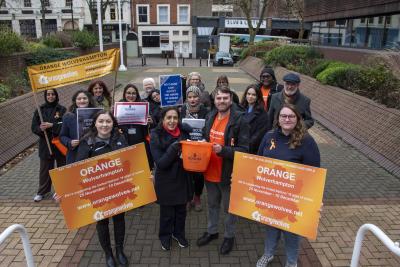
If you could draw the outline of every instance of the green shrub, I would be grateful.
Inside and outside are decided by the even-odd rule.
[[[280,45],[278,42],[274,41],[260,41],[262,42],[258,42],[253,45],[243,49],[241,55],[240,54],[240,59],[244,59],[249,56],[255,56],[261,58],[263,58],[267,52],[272,50]]]
[[[25,41],[24,44],[24,51],[26,51],[32,53],[38,50],[39,49],[44,49],[48,47],[44,44],[39,42]]]
[[[73,43],[71,34],[70,32],[62,31],[58,31],[54,33],[61,42],[62,43],[62,47],[66,48],[67,47],[73,47]]]
[[[10,97],[11,93],[11,89],[7,85],[0,83],[0,102],[4,102],[5,101]]]
[[[25,60],[28,66],[33,65],[41,64],[50,62],[62,60],[70,58],[77,56],[77,54],[78,53],[69,51],[57,50],[50,48],[40,48],[25,57]]]
[[[331,60],[319,59],[318,61],[317,59],[317,64],[313,67],[312,68],[312,77],[314,77],[314,78],[320,73],[326,69],[330,64],[338,61]]]
[[[356,65],[339,62],[331,62],[327,67],[316,76],[317,80],[324,84],[340,87],[344,89],[347,89],[352,91],[357,90],[357,86],[356,82],[359,80],[362,75],[361,71],[362,71],[361,67]]]
[[[63,45],[60,39],[54,34],[50,34],[43,38],[41,42],[45,45],[51,48],[62,48],[63,46]]]
[[[0,30],[0,56],[6,56],[16,52],[20,52],[23,51],[23,39],[17,34],[11,30],[10,29],[1,27]]]
[[[86,30],[81,30],[83,31],[76,31],[72,33],[72,39],[74,46],[78,47],[82,49],[86,49],[94,47],[97,43],[97,39],[96,35]]]

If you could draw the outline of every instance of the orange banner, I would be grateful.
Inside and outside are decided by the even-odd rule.
[[[326,176],[326,169],[319,168],[238,152],[235,152],[234,164],[233,169],[229,212],[243,217],[315,240],[316,238],[322,200]]]
[[[105,51],[90,54],[65,60],[31,66],[28,67],[28,72],[32,89],[35,92],[43,90],[56,88],[102,77],[116,70],[118,64],[119,54],[119,49],[110,49]]]
[[[56,193],[62,197],[60,203],[68,229],[75,229],[115,215],[156,201],[156,197],[153,184],[150,178],[150,172],[144,144],[142,143],[122,149],[51,170],[50,174]]]

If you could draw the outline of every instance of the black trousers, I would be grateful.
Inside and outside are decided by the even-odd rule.
[[[50,192],[52,183],[50,178],[49,171],[55,167],[55,160],[57,163],[57,167],[60,167],[65,165],[65,157],[60,156],[62,157],[52,157],[48,159],[40,159],[39,183],[39,188],[37,194],[40,195],[44,195]]]
[[[98,236],[101,246],[106,254],[110,255],[112,253],[110,237],[109,228],[109,219],[107,218],[97,222],[96,227],[98,235]],[[121,213],[112,217],[114,226],[114,235],[116,247],[122,249],[124,244],[125,230],[125,218],[124,220],[125,213]]]
[[[204,177],[202,173],[199,173],[191,172],[188,174],[193,184],[194,192],[195,196],[199,196],[200,197],[203,191],[204,185]]]
[[[186,203],[181,205],[160,205],[160,220],[159,239],[161,240],[170,241],[172,233],[176,237],[185,237],[185,231],[186,209]]]

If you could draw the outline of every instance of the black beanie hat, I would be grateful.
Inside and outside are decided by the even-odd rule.
[[[274,71],[271,67],[263,67],[265,68],[261,71],[260,76],[260,81],[261,79],[262,74],[266,73],[270,74],[273,78],[274,81],[276,81],[276,79]]]

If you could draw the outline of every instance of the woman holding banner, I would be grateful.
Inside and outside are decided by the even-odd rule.
[[[160,217],[159,238],[161,242],[161,248],[164,250],[170,250],[171,244],[171,239],[176,240],[181,248],[190,246],[185,236],[186,204],[190,201],[193,194],[191,188],[191,182],[187,174],[183,168],[183,163],[181,157],[181,150],[180,141],[189,138],[189,133],[179,125],[179,113],[177,107],[168,107],[163,109],[161,115],[162,119],[159,125],[151,131],[150,147],[155,163],[155,189],[157,197],[157,202],[160,206]]]
[[[243,95],[240,103],[245,112],[244,119],[248,122],[250,129],[250,140],[249,153],[256,154],[258,150],[261,140],[266,132],[267,122],[268,118],[267,113],[264,109],[264,104],[262,94],[260,90],[255,83],[247,87]]]
[[[38,110],[35,111],[33,116],[31,129],[33,133],[39,137],[39,155],[40,161],[39,184],[39,188],[33,201],[37,202],[41,201],[46,194],[50,192],[52,183],[48,171],[54,168],[54,162],[56,161],[58,167],[65,165],[65,157],[52,143],[51,145],[52,155],[50,154],[48,146],[46,142],[45,133],[50,141],[54,138],[59,136],[63,116],[66,111],[66,108],[58,103],[59,101],[58,93],[54,89],[44,90],[44,97],[45,103],[40,106],[40,111],[43,117],[43,123],[41,123]]]
[[[76,109],[79,108],[83,108],[94,107],[93,99],[90,93],[83,90],[79,90],[73,95],[72,100],[72,104],[69,108],[69,112],[64,115],[62,121],[62,126],[60,134],[60,138],[62,143],[69,149],[66,156],[66,163],[69,164],[74,162],[76,157],[77,147],[79,144],[77,124],[77,120]]]
[[[150,169],[154,168],[153,167],[153,160],[150,151],[149,144],[145,138],[149,135],[148,125],[132,124],[126,124],[122,125],[118,125],[124,135],[127,141],[128,145],[132,145],[140,143],[144,143],[146,150]],[[127,84],[123,91],[123,98],[118,102],[142,102],[140,97],[138,88],[132,84]],[[149,115],[148,119],[148,123],[153,123],[151,118]]]
[[[95,106],[104,108],[106,110],[110,110],[111,102],[112,102],[110,93],[106,85],[103,81],[99,80],[98,81],[94,81],[90,84],[88,88],[88,92],[90,92],[93,97],[95,101]]]
[[[126,141],[123,135],[121,135],[116,127],[117,123],[116,120],[110,111],[102,110],[97,113],[94,117],[92,125],[89,131],[82,139],[79,145],[76,160],[78,161],[93,157],[126,147],[127,145]],[[124,240],[125,236],[125,213],[121,213],[112,217],[114,225],[114,235],[116,247],[116,256],[118,263],[124,266],[128,264],[127,258],[123,251]],[[107,266],[111,267],[116,265],[111,246],[109,227],[109,219],[107,218],[97,222],[96,227],[100,243],[105,253]]]
[[[320,167],[320,155],[318,147],[315,141],[307,132],[300,114],[296,109],[294,105],[288,104],[284,104],[278,112],[274,122],[275,128],[265,135],[261,143],[258,151],[258,155],[316,167]],[[257,262],[257,267],[267,266],[273,259],[276,247],[282,233],[285,240],[286,262],[286,267],[297,267],[297,262],[299,249],[299,245],[301,237],[295,234],[269,226],[266,226],[265,247],[263,256]]]
[[[201,94],[201,90],[196,86],[190,86],[186,91],[186,101],[181,110],[181,115],[182,119],[201,119],[205,120],[208,110],[200,101]],[[189,208],[194,207],[195,211],[202,211],[201,199],[200,199],[204,186],[204,178],[202,173],[189,172],[189,176],[193,182],[194,188],[194,195],[192,200],[189,204]],[[192,131],[190,134],[190,140],[203,140],[202,129],[199,129],[199,131]]]

